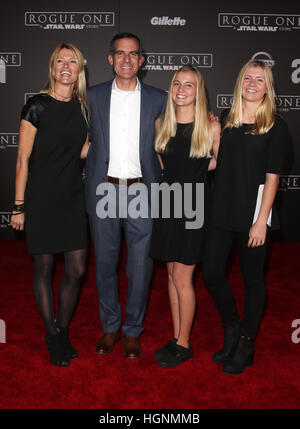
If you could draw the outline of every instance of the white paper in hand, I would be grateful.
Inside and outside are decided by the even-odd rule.
[[[262,201],[262,197],[264,188],[264,184],[261,184],[259,187],[257,197],[256,206],[253,220],[253,224],[255,223],[258,217]],[[272,210],[271,208],[267,222],[267,226],[271,226]]]

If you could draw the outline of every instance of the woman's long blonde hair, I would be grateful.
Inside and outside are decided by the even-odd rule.
[[[273,75],[271,69],[265,62],[258,60],[251,60],[244,65],[239,73],[235,86],[232,106],[227,118],[226,123],[223,129],[236,127],[240,127],[243,123],[242,89],[243,80],[246,72],[249,67],[259,67],[263,69],[266,83],[266,93],[261,103],[256,112],[254,126],[249,133],[256,135],[261,134],[265,134],[274,124],[276,108],[275,99],[275,95]]]
[[[40,93],[49,93],[50,91],[55,92],[55,87],[54,66],[60,51],[63,49],[68,49],[72,51],[78,63],[79,71],[78,78],[74,85],[73,92],[72,96],[77,99],[80,103],[82,112],[87,122],[88,119],[88,107],[86,93],[86,83],[84,65],[84,58],[80,50],[74,45],[70,43],[63,42],[57,45],[52,53],[49,61],[48,74],[48,81],[46,85]]]
[[[191,139],[190,158],[211,157],[211,152],[213,141],[213,136],[212,129],[207,102],[203,77],[199,71],[191,66],[182,66],[174,75],[170,85],[165,115],[162,118],[160,123],[155,141],[155,150],[159,153],[165,152],[169,139],[175,136],[177,127],[176,120],[176,105],[172,99],[172,87],[178,73],[183,72],[193,72],[196,79],[196,91],[195,108],[193,128]]]

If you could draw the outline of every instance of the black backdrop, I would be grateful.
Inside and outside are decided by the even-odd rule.
[[[211,108],[219,116],[223,108],[230,106],[232,92],[237,74],[243,64],[254,57],[266,60],[272,67],[276,84],[278,110],[289,126],[293,140],[294,156],[287,174],[281,177],[278,197],[282,229],[278,238],[289,241],[300,240],[300,229],[298,225],[300,179],[299,123],[300,97],[299,91],[300,75],[300,7],[295,8],[295,1],[273,1],[269,3],[254,0],[247,6],[241,2],[214,0],[207,2],[188,0],[152,0],[148,2],[137,0],[106,0],[64,1],[64,6],[57,0],[46,1],[27,0],[20,6],[13,2],[6,2],[1,6],[0,25],[0,58],[5,65],[6,73],[0,70],[0,95],[0,238],[17,238],[16,233],[11,229],[9,212],[14,198],[14,182],[20,112],[26,98],[40,90],[46,82],[49,56],[57,43],[64,41],[74,42],[84,54],[89,86],[112,78],[112,71],[106,59],[109,43],[114,34],[121,31],[128,31],[138,34],[142,40],[146,56],[143,73],[145,82],[167,90],[173,72],[180,65],[191,64],[199,68],[205,79]]]

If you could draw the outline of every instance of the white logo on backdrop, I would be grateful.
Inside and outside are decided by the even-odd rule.
[[[10,226],[10,224],[11,212],[0,212],[0,228],[3,229],[4,229]]]
[[[155,25],[162,26],[185,26],[186,24],[186,20],[180,17],[169,18],[168,16],[158,17],[157,18],[156,16],[151,18],[151,24],[157,26]]]
[[[300,110],[300,95],[277,95],[276,98],[276,102],[277,110],[280,111],[284,111],[286,112],[294,110]],[[218,94],[217,97],[217,108],[223,109],[226,108],[230,108],[232,105],[233,98],[233,94]]]
[[[13,148],[17,148],[18,146],[18,138],[19,134],[17,133],[0,133],[0,149]]]
[[[211,68],[213,64],[213,55],[210,53],[147,53],[143,56],[145,57],[145,61],[142,68],[143,70],[158,71],[176,71],[181,67],[185,65],[190,65],[197,68]]]
[[[9,67],[20,67],[21,65],[21,53],[19,52],[0,52],[0,83],[6,83],[6,72],[7,72],[6,68]]]
[[[115,12],[25,12],[25,26],[38,27],[50,30],[73,30],[96,29],[107,26],[111,27],[115,26]]]
[[[300,59],[294,59],[292,62],[291,67],[295,69],[292,73],[291,78],[292,82],[295,84],[296,84],[300,83]]]
[[[5,63],[1,58],[0,60],[0,83],[6,83],[6,67]]]
[[[0,52],[0,60],[1,60],[5,63],[6,67],[20,67],[21,65],[21,53],[19,52]]]
[[[300,95],[277,95],[276,97],[276,101],[277,109],[280,111],[285,111],[287,112],[291,110],[300,110]]]
[[[259,60],[264,62],[271,68],[275,65],[275,61],[273,59],[271,55],[266,52],[261,51],[256,53],[251,57],[251,60]]]
[[[300,176],[298,175],[284,175],[280,176],[279,186],[278,189],[281,190],[300,190]]]
[[[243,13],[218,13],[218,27],[223,28],[231,28],[237,31],[264,32],[272,32],[283,31],[300,30],[300,15],[280,14],[261,14],[249,13],[251,14]]]
[[[217,94],[217,108],[222,109],[229,108],[232,106],[233,98],[233,94]]]

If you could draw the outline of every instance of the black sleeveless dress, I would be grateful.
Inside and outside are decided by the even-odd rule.
[[[61,102],[46,94],[37,94],[28,100],[22,111],[21,118],[32,123],[37,129],[32,152],[29,161],[29,174],[25,194],[25,230],[29,254],[50,254],[86,248],[87,244],[87,225],[85,212],[84,193],[80,164],[80,153],[87,134],[87,126],[81,111],[80,103],[73,99],[68,102]]]
[[[207,171],[210,160],[207,158],[190,158],[191,130],[191,124],[178,124],[175,137],[169,140],[165,153],[161,155],[164,166],[164,170],[160,186],[164,183],[169,186],[176,188],[176,195],[170,191],[170,196],[169,204],[167,199],[160,191],[159,206],[159,217],[153,219],[153,227],[150,251],[150,257],[168,262],[179,262],[188,265],[194,265],[202,259],[203,229],[203,217],[205,220],[206,207],[208,200]],[[163,217],[163,211],[166,207],[167,203],[170,207],[170,214],[167,218]],[[195,228],[187,229],[187,222]],[[182,202],[178,197],[179,193],[181,188]],[[197,211],[197,215],[192,217],[193,211]],[[180,207],[182,215],[179,218],[180,212]]]

